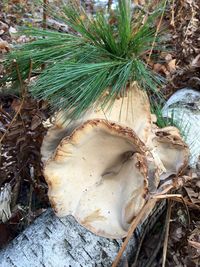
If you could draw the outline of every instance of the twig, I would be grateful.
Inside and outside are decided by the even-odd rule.
[[[108,5],[108,12],[110,12],[112,4],[112,0],[108,0],[107,7]]]
[[[164,236],[165,232],[165,225],[162,230],[161,236],[159,238],[158,243],[156,247],[153,252],[153,253],[147,261],[146,260],[145,267],[151,267],[153,262],[155,259],[163,243]]]
[[[16,60],[15,59],[13,63],[15,64],[15,65],[18,77],[19,82],[20,84],[21,92],[23,93],[25,91],[24,88],[24,84],[20,73],[18,65]]]
[[[158,195],[153,195],[152,198],[155,199],[169,199],[175,197],[182,198],[182,195],[180,194],[166,194],[164,195],[160,194],[156,194]]]
[[[154,195],[151,196],[151,197],[143,207],[139,213],[133,221],[128,231],[127,236],[120,249],[112,265],[112,267],[117,267],[124,252],[133,233],[142,219],[143,219],[148,215],[159,199],[170,199],[177,198],[177,197],[181,199],[183,204],[185,205],[188,216],[189,222],[190,225],[190,217],[188,208],[182,195],[180,194],[164,194],[163,196],[161,192],[160,194]]]
[[[43,29],[46,29],[47,27],[47,0],[43,0]]]
[[[192,5],[193,4],[190,4],[191,10],[192,13],[191,18],[189,22],[185,31],[184,36],[184,38],[185,36],[184,41],[186,40],[188,36],[187,37],[188,33],[188,32],[193,20],[194,20],[195,14],[194,9]]]
[[[0,105],[0,112],[5,115],[7,119],[11,120],[12,119],[10,115],[6,112],[4,110]]]
[[[171,19],[170,24],[174,29],[175,27],[175,18],[174,20],[175,13],[174,9],[175,5],[175,0],[172,0],[171,14]]]
[[[156,29],[156,31],[153,42],[151,48],[147,61],[146,65],[148,65],[153,51],[155,44],[157,36],[161,26],[162,21],[164,16],[164,12],[166,7],[167,0],[165,0],[164,4],[163,9],[160,20],[159,21],[158,25]]]
[[[177,201],[177,199],[180,199],[179,203],[180,202],[182,202],[186,209],[186,210],[188,217],[188,224],[189,226],[191,222],[190,221],[190,216],[187,204],[186,204],[185,200],[181,194],[168,194],[164,195],[156,195],[151,198],[158,199],[169,199]]]
[[[45,30],[47,27],[47,6],[48,0],[43,0],[43,29]],[[41,66],[42,72],[45,68],[45,64],[44,62]]]
[[[28,216],[29,214],[27,221],[28,221],[28,225],[33,221],[30,219],[32,210],[32,205],[33,191],[33,186],[30,182],[30,192],[29,190],[30,194],[29,197],[28,212]]]
[[[15,174],[15,176],[13,180],[11,180],[11,184],[15,179],[14,185],[12,191],[11,207],[11,210],[14,210],[14,208],[16,205],[17,200],[18,198],[20,187],[21,182],[21,178],[20,174]]]
[[[33,187],[32,183],[34,183],[34,176],[35,178],[34,173],[34,167],[30,165],[30,180],[31,178],[30,189],[29,201],[29,205],[28,214],[30,215],[32,211],[31,209],[32,207],[32,201],[33,191]],[[28,220],[28,223],[32,222]]]
[[[28,84],[30,82],[32,70],[33,64],[32,59],[30,59],[30,67],[28,77]]]
[[[170,222],[171,212],[172,202],[170,199],[168,202],[168,206],[166,218],[166,227],[165,227],[166,229],[164,242],[163,249],[163,254],[162,267],[165,267],[166,260],[167,250],[168,243],[169,231]]]
[[[131,224],[130,228],[129,228],[127,236],[120,249],[112,265],[112,267],[117,267],[124,252],[127,246],[129,241],[131,238],[134,231],[138,225],[145,216],[152,210],[152,206],[156,206],[155,205],[157,201],[158,200],[151,198],[153,199],[149,199],[147,202],[136,217]]]
[[[147,229],[147,227],[145,228],[140,241],[137,251],[134,261],[134,262],[131,267],[137,267],[137,262],[140,252],[144,239],[146,235]]]
[[[186,205],[190,207],[191,208],[195,209],[200,210],[200,206],[197,205],[189,201],[184,199]],[[183,202],[180,198],[176,197],[173,198],[173,199],[178,202],[182,202],[181,203]]]
[[[117,267],[124,252],[133,233],[137,227],[141,220],[145,218],[145,216],[149,215],[151,210],[152,210],[152,207],[154,207],[156,203],[159,199],[167,199],[180,198],[183,204],[185,205],[188,216],[189,222],[190,225],[190,217],[188,208],[184,199],[182,195],[180,194],[164,194],[167,193],[170,189],[171,191],[171,186],[169,186],[159,193],[157,194],[152,195],[136,217],[131,224],[127,234],[127,236],[120,249],[112,265],[112,267]],[[178,186],[180,182],[181,181],[179,181]]]

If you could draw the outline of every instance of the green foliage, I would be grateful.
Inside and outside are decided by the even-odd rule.
[[[162,112],[162,108],[160,104],[155,105],[155,101],[154,104],[151,105],[151,112],[156,115],[157,119],[156,123],[160,129],[168,126],[175,126],[180,131],[181,135],[186,142],[187,142],[187,138],[190,127],[189,123],[185,125],[184,122],[185,118],[184,117],[184,111],[181,111],[179,115],[177,112],[178,111],[173,110],[170,113],[168,117],[164,117]],[[183,126],[184,125],[186,126]]]
[[[136,81],[143,89],[157,92],[157,86],[163,82],[150,70],[144,60],[146,54],[147,56],[155,39],[156,28],[155,25],[155,19],[159,15],[161,10],[159,9],[144,19],[144,14],[131,11],[131,0],[119,0],[119,4],[115,14],[106,15],[101,13],[91,16],[86,14],[83,10],[73,6],[63,7],[59,15],[54,15],[59,19],[65,22],[72,30],[68,33],[62,33],[53,31],[30,28],[23,29],[23,33],[35,39],[32,42],[19,46],[8,55],[6,62],[7,66],[10,67],[10,73],[6,80],[11,81],[15,81],[18,79],[16,69],[12,62],[16,59],[22,78],[25,80],[28,76],[31,68],[32,74],[39,74],[35,83],[30,88],[31,93],[38,98],[48,100],[54,108],[65,109],[69,118],[77,118],[94,104],[103,105],[113,101],[119,94],[123,96],[127,87],[132,81]],[[154,49],[160,49],[160,36],[156,36],[156,40]],[[45,69],[40,68],[45,62]],[[109,94],[104,94],[109,88]]]
[[[151,113],[156,115],[157,120],[156,123],[159,128],[163,128],[169,126],[175,126],[175,123],[173,119],[173,115],[172,118],[167,118],[163,116],[162,111],[162,107],[163,105],[159,103],[160,104],[156,103],[159,101],[154,101],[156,100],[152,101],[151,102]]]

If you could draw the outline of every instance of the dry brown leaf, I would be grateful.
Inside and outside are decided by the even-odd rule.
[[[194,191],[191,187],[187,187],[185,186],[184,188],[186,191],[189,198],[190,199],[194,197],[195,198],[199,197],[198,196],[198,193],[194,192]]]
[[[155,63],[157,64],[154,64],[153,69],[156,73],[161,73],[166,75],[166,77],[169,73],[169,72],[165,66],[159,63]]]
[[[34,130],[41,124],[42,120],[37,114],[33,116],[31,124],[31,130],[33,131]]]
[[[10,48],[10,47],[7,41],[5,41],[0,38],[0,52],[3,53],[9,52]]]
[[[9,26],[5,23],[1,21],[0,22],[0,29],[5,31],[8,30]]]
[[[11,105],[11,107],[15,112],[19,112],[18,111],[21,104],[21,101],[18,99],[14,99]]]
[[[188,248],[190,259],[197,265],[195,266],[199,266],[200,262],[200,227],[196,227],[191,234],[188,240]]]
[[[165,57],[166,62],[170,62],[173,58],[171,54],[168,53]]]
[[[176,59],[173,59],[169,61],[167,66],[170,73],[173,73],[176,69]]]
[[[143,0],[135,0],[133,1],[135,5],[141,5],[141,6],[145,5],[145,2],[147,1]]]
[[[198,54],[193,60],[191,64],[192,67],[198,67],[199,69],[200,65],[200,54]]]
[[[194,241],[188,240],[189,245],[190,245],[195,248],[199,250],[200,250],[200,242],[196,242]]]

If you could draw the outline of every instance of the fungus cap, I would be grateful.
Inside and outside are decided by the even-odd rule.
[[[148,185],[147,180],[147,167],[145,157],[145,146],[130,128],[121,126],[104,120],[92,120],[86,122],[74,131],[70,137],[64,138],[58,147],[54,155],[47,163],[44,170],[44,174],[49,186],[49,199],[58,216],[64,216],[70,214],[74,216],[78,222],[96,234],[111,238],[121,238],[126,236],[129,224],[134,217],[138,214],[145,202],[145,197]]]
[[[125,95],[122,97],[116,98],[112,104],[112,105],[105,107],[104,109],[100,108],[91,108],[84,116],[79,119],[72,122],[66,119],[66,115],[64,111],[57,112],[55,119],[54,126],[49,129],[47,134],[44,138],[43,143],[41,149],[42,159],[44,163],[52,156],[56,148],[62,139],[63,138],[71,134],[73,130],[80,126],[88,120],[92,120],[101,119],[119,124],[124,127],[131,127],[138,136],[145,144],[151,131],[151,120],[150,105],[146,93],[135,85],[132,85]]]
[[[151,151],[154,157],[156,164],[160,170],[160,180],[163,180],[167,178],[172,175],[176,175],[177,176],[188,166],[189,152],[188,146],[185,143],[182,139],[180,135],[179,130],[175,127],[170,126],[172,127],[167,127],[160,129],[156,129],[154,133],[154,135],[152,139],[152,143],[153,151]]]

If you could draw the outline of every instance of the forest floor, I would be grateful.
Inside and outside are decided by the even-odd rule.
[[[2,86],[0,93],[0,141],[1,145],[0,170],[0,199],[5,189],[11,197],[11,218],[4,223],[0,223],[0,248],[3,247],[26,227],[50,205],[47,196],[47,186],[42,173],[42,167],[40,155],[40,147],[47,128],[44,123],[49,118],[49,111],[46,103],[32,99],[27,93],[4,90]],[[135,266],[162,266],[162,251],[164,239],[162,224],[170,224],[166,266],[200,266],[200,163],[197,163],[197,169],[187,169],[187,174],[195,178],[178,191],[183,195],[185,201],[192,203],[188,206],[189,214],[183,203],[171,202],[171,217],[163,216],[143,243],[140,255]],[[199,0],[170,1],[161,24],[166,30],[165,36],[172,49],[168,52],[161,54],[159,63],[152,65],[153,70],[165,77],[168,82],[162,91],[167,100],[178,89],[187,87],[200,90],[200,5]],[[28,41],[28,37],[17,35],[18,26],[31,25],[42,27],[42,6],[33,7],[32,1],[22,0],[12,0],[0,2],[0,76],[5,75],[5,70],[1,63],[5,54],[11,50],[13,45]],[[50,19],[46,22],[48,27],[64,32],[66,27]],[[146,1],[133,1],[141,5]],[[93,9],[92,3],[88,8]]]

